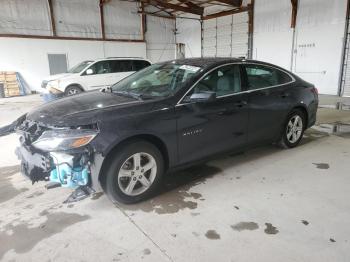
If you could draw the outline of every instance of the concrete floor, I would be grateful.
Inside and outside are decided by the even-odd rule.
[[[199,167],[189,169],[166,179],[164,192],[153,199],[136,205],[114,207],[104,194],[73,204],[62,204],[71,190],[60,188],[46,191],[43,183],[32,185],[18,173],[20,166],[13,153],[17,143],[16,134],[0,138],[0,261],[196,261],[308,261],[350,261],[350,163],[350,128],[350,111],[331,109],[338,99],[323,97],[319,111],[318,126],[306,133],[302,144],[296,149],[284,150],[271,146],[263,147],[238,155],[222,157]],[[38,95],[0,100],[0,127],[41,102]],[[345,100],[341,102],[350,105],[350,101]]]

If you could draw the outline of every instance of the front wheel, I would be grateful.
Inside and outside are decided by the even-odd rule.
[[[78,94],[84,91],[78,86],[74,85],[71,86],[67,87],[65,91],[66,96],[70,96]]]
[[[305,117],[304,113],[300,110],[296,109],[291,112],[287,118],[287,120],[284,126],[283,131],[280,142],[279,144],[284,148],[292,148],[297,146],[300,142],[303,136],[303,135],[305,128],[306,123],[305,122]]]
[[[111,160],[106,175],[105,188],[106,193],[113,203],[120,202],[130,204],[138,202],[146,199],[156,192],[160,184],[164,169],[162,153],[154,145],[144,141],[136,141],[124,146],[114,154]]]

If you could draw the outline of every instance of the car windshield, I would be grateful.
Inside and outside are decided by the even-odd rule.
[[[76,65],[70,69],[69,68],[68,73],[79,73],[86,67],[93,62],[91,61],[84,61]]]
[[[111,92],[126,95],[132,95],[142,98],[153,98],[170,96],[182,88],[185,83],[196,75],[201,71],[200,67],[170,63],[164,64],[155,64],[135,73],[132,75],[111,86]]]

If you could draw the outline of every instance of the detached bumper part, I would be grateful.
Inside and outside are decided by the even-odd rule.
[[[95,190],[88,186],[79,186],[79,187],[75,189],[75,191],[62,203],[70,203],[79,201],[84,199],[95,193]]]
[[[16,128],[20,125],[22,124],[26,117],[26,115],[23,115],[16,120],[10,124],[6,126],[2,127],[0,127],[0,136],[5,136],[15,132]]]
[[[17,157],[21,160],[21,170],[23,174],[29,178],[32,182],[32,184],[39,181],[47,181],[49,177],[50,167],[50,160],[46,157],[43,155],[36,153],[32,153],[26,148],[22,146],[16,149],[16,153]]]
[[[50,155],[53,161],[55,168],[51,170],[50,175],[50,182],[59,182],[64,187],[76,188],[80,186],[84,186],[88,185],[89,181],[89,171],[88,164],[84,163],[74,164],[74,155],[66,154],[65,153],[51,152]],[[83,162],[80,158],[78,162]]]
[[[52,159],[53,165],[56,167],[50,171],[50,184],[54,185],[58,185],[75,189],[75,190],[63,203],[69,203],[79,201],[84,199],[88,197],[95,192],[89,185],[90,170],[87,158],[82,155],[77,157],[79,158],[75,160],[76,156],[64,153],[55,152],[51,152],[50,155]]]

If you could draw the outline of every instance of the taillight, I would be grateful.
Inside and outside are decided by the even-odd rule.
[[[313,87],[311,91],[316,95],[318,95],[318,89],[315,87]]]

